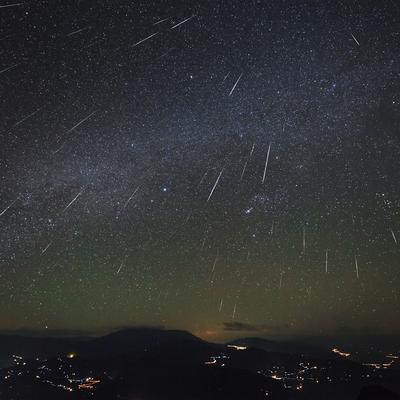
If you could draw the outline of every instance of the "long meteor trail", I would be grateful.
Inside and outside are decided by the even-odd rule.
[[[172,28],[171,26],[171,30],[176,28],[192,19],[193,17],[194,19],[194,15],[190,16],[192,17],[189,17],[173,26]]]
[[[392,237],[396,245],[397,245],[398,241],[397,243],[397,240],[396,236],[393,230],[391,228],[391,231]]]
[[[20,64],[15,64],[2,70],[0,70],[0,74],[4,73],[5,72],[14,68]]]
[[[269,161],[270,154],[271,148],[271,144],[270,142],[266,158],[264,170],[262,182],[263,183],[265,182],[266,174]]]
[[[135,47],[144,42],[157,35],[159,33],[157,32],[155,33],[154,33],[143,39],[132,45],[132,47]]]
[[[12,207],[17,200],[16,198],[15,200],[10,203],[0,214],[0,217],[4,215],[7,211],[8,209]]]
[[[325,272],[328,273],[328,248],[325,253]]]
[[[359,47],[360,45],[360,43],[359,42],[353,34],[351,32],[351,35],[353,39],[356,43]]]
[[[207,202],[209,201],[212,196],[215,189],[218,184],[219,181],[223,172],[223,169],[222,169],[219,174],[217,179],[216,180],[216,181],[208,197]]]
[[[27,120],[40,111],[41,110],[40,108],[30,114],[26,116],[19,121],[12,126],[15,127],[21,124],[25,121]]]
[[[138,191],[140,186],[138,186],[131,195],[125,203],[123,209],[125,209],[131,200],[137,192]]]
[[[6,8],[19,6],[25,4],[23,3],[13,3],[15,4],[0,5],[0,8]]]
[[[355,267],[357,279],[359,279],[359,269],[357,255],[354,256],[355,263]]]
[[[72,207],[72,205],[82,194],[86,188],[86,185],[74,198],[64,209],[62,212],[63,214],[71,205]]]
[[[83,119],[67,131],[66,133],[69,133],[74,130],[90,118],[97,112],[95,111],[93,112],[89,115]]]
[[[243,73],[241,74],[240,75],[232,88],[229,94],[230,97],[233,93],[243,74]]]

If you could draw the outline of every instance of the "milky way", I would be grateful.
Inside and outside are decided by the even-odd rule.
[[[0,193],[0,278],[1,329],[79,329],[92,331],[130,325],[160,325],[183,328],[205,337],[219,338],[251,331],[268,335],[326,334],[399,331],[399,294],[400,178],[399,6],[393,1],[227,1],[67,1],[5,2],[0,7],[0,122],[1,126]]]

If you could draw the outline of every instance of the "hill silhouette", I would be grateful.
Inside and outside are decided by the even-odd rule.
[[[124,329],[101,337],[89,338],[44,338],[0,335],[0,358],[9,357],[12,367],[1,369],[0,398],[7,400],[56,399],[143,399],[150,400],[251,399],[312,400],[323,399],[364,400],[375,399],[377,395],[388,396],[391,392],[383,390],[382,385],[397,389],[399,381],[396,369],[374,373],[373,369],[349,360],[333,358],[329,352],[329,358],[324,358],[324,351],[298,342],[275,342],[257,338],[239,339],[229,344],[208,343],[186,331],[140,327]],[[85,389],[86,379],[94,379],[96,386]]]

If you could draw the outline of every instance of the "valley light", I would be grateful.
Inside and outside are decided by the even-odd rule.
[[[248,348],[245,346],[231,345],[227,345],[227,347],[232,348],[236,350],[245,350]]]
[[[334,348],[333,347],[332,352],[338,354],[339,356],[346,357],[346,358],[350,356],[352,354],[344,352],[343,352],[336,348]]]

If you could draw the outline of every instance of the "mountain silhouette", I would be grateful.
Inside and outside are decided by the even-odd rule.
[[[89,399],[102,400],[116,399],[125,400],[225,400],[253,399],[284,400],[346,400],[399,399],[382,386],[393,387],[399,381],[396,368],[374,374],[371,368],[349,360],[332,357],[332,353],[298,342],[277,342],[256,338],[239,339],[227,344],[208,343],[186,331],[140,327],[124,329],[101,337],[57,338],[46,338],[0,335],[0,360],[8,359],[8,367],[0,371],[0,400],[31,400],[37,398],[43,400],[85,400]],[[89,378],[89,389],[82,389],[86,383]],[[95,383],[95,387],[90,386],[91,378]]]

